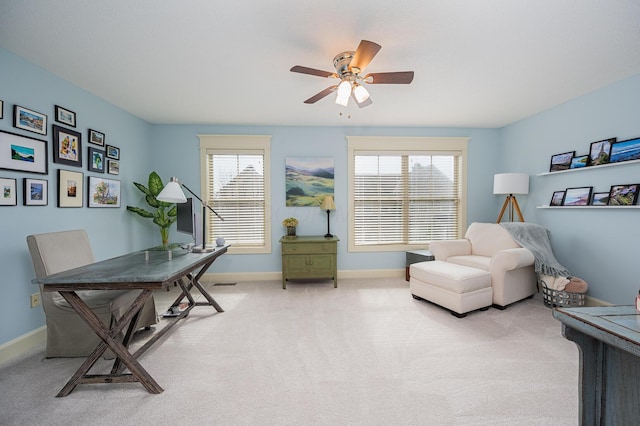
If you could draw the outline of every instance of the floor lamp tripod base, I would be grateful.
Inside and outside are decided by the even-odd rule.
[[[513,194],[509,194],[506,198],[501,211],[496,222],[496,223],[500,223],[505,212],[508,206],[509,208],[509,213],[510,221],[514,222],[513,221],[514,217],[514,208],[521,222],[525,222],[519,206],[516,198]]]

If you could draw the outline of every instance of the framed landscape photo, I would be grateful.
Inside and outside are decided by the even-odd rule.
[[[108,159],[108,173],[114,175],[118,175],[119,173],[119,161],[110,159]]]
[[[58,195],[57,199],[58,203],[58,207],[63,208],[83,207],[83,173],[60,169],[58,171]]]
[[[608,205],[613,206],[622,206],[635,205],[638,199],[638,195],[640,187],[640,184],[628,184],[624,185],[612,185],[609,194]]]
[[[26,206],[44,206],[48,205],[48,181],[44,179],[23,178],[23,204]]]
[[[575,154],[575,151],[571,151],[563,153],[554,155],[551,158],[550,168],[550,172],[565,170],[569,169],[571,165],[572,160]]]
[[[571,169],[586,167],[588,163],[589,155],[583,155],[579,156],[574,156],[572,159],[570,166]]]
[[[608,205],[609,196],[609,192],[594,192],[591,205],[596,206],[604,206]]]
[[[590,146],[589,163],[590,166],[600,165],[609,163],[610,160],[611,144],[615,142],[617,138],[611,138],[595,142],[592,142]]]
[[[33,132],[44,135],[47,135],[47,122],[48,118],[47,115],[16,105],[14,105],[14,127]]]
[[[93,208],[120,208],[121,192],[120,186],[121,182],[117,180],[101,178],[102,177],[89,176],[88,181],[88,207]]]
[[[106,145],[106,151],[107,157],[115,160],[119,160],[120,158],[120,149],[114,146],[110,145]]]
[[[0,206],[17,206],[16,187],[16,179],[10,178],[0,178]]]
[[[89,129],[89,143],[96,144],[94,145],[104,146],[106,137],[105,134],[95,130],[91,129]]]
[[[5,169],[33,173],[48,174],[48,164],[47,141],[37,139],[8,132],[0,131],[0,168]]]
[[[610,162],[612,163],[628,161],[640,159],[640,138],[636,138],[628,140],[615,142],[611,144],[611,151]]]
[[[564,206],[586,206],[590,204],[593,187],[576,187],[574,188],[566,188],[562,204]]]
[[[78,167],[82,167],[82,148],[81,133],[55,125],[53,125],[53,139],[54,145],[53,160],[55,163]]]
[[[550,206],[562,206],[562,202],[564,197],[565,191],[555,191],[552,196],[550,203]]]
[[[55,105],[55,120],[58,122],[76,128],[76,113],[57,105]]]
[[[105,151],[97,149],[93,147],[88,147],[88,170],[93,172],[104,173],[105,171],[105,165],[106,161],[105,156]]]

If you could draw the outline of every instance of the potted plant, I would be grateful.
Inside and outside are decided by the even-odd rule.
[[[152,171],[149,175],[148,182],[148,187],[134,181],[134,185],[145,194],[145,199],[148,205],[156,210],[152,212],[142,208],[131,206],[126,206],[127,210],[137,214],[142,217],[147,218],[152,218],[154,223],[159,226],[163,245],[167,246],[169,238],[169,229],[172,223],[176,222],[177,216],[177,209],[175,204],[157,200],[157,195],[161,192],[164,187],[162,180],[156,172]]]
[[[284,225],[287,229],[287,236],[296,236],[296,228],[299,223],[297,219],[293,217],[288,217],[282,221],[283,227]]]

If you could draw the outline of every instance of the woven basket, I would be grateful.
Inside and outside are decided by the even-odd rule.
[[[586,293],[577,293],[555,290],[547,287],[544,281],[540,281],[542,287],[543,299],[545,305],[551,308],[556,307],[570,307],[585,306]]]

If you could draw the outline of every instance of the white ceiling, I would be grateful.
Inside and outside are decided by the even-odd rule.
[[[281,125],[501,127],[632,75],[640,73],[640,0],[351,0],[245,0],[223,1],[201,0],[1,0],[0,5],[0,46],[151,123]],[[339,52],[355,49],[362,38],[382,44],[382,48],[365,72],[416,71],[412,85],[369,85],[373,105],[360,109],[350,104],[346,109],[335,104],[333,94],[311,106],[302,101],[333,84],[335,80],[288,72],[296,64],[334,72],[332,58]],[[74,111],[75,105],[62,105]]]

